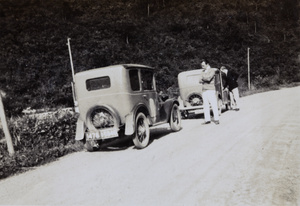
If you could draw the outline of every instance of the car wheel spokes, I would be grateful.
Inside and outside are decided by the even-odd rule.
[[[133,141],[136,147],[140,149],[141,149],[147,146],[149,142],[150,136],[150,132],[149,125],[146,118],[145,114],[141,113],[138,113],[136,117],[135,133],[133,137]]]
[[[137,132],[138,138],[140,142],[143,142],[146,136],[146,131],[144,123],[144,120],[143,119],[139,119],[138,122],[137,128],[138,126]]]
[[[198,106],[203,104],[203,102],[202,97],[198,94],[193,94],[188,98],[188,102],[193,106]]]

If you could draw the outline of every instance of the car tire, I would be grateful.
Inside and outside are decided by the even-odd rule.
[[[150,131],[148,122],[146,117],[144,113],[138,113],[135,120],[135,132],[133,136],[133,142],[136,148],[140,149],[144,148],[148,145],[150,137]]]
[[[181,114],[179,108],[177,104],[174,104],[172,107],[170,116],[170,120],[169,122],[171,130],[175,132],[180,130],[181,128]]]

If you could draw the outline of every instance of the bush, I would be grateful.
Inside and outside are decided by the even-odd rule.
[[[13,141],[15,151],[15,155],[11,157],[7,151],[7,146],[5,142],[0,143],[0,179],[7,177],[15,173],[30,169],[30,167],[38,166],[55,160],[60,157],[73,152],[79,151],[83,149],[83,145],[74,139],[76,130],[76,122],[77,118],[74,112],[66,111],[60,111],[49,113],[45,113],[41,115],[28,115],[10,120],[8,124]]]

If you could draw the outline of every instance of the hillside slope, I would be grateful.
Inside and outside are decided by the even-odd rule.
[[[182,0],[100,0],[82,0],[78,1],[70,0],[52,0],[47,2],[40,0],[12,0],[8,1],[0,0],[0,7],[0,88],[7,92],[6,107],[10,114],[19,114],[25,107],[39,108],[65,106],[73,106],[70,83],[72,79],[67,46],[67,38],[70,37],[73,54],[75,72],[103,66],[121,63],[137,63],[150,65],[157,68],[159,74],[158,85],[160,89],[164,89],[174,83],[179,72],[186,70],[199,68],[201,58],[206,57],[210,59],[212,66],[217,67],[228,65],[241,74],[242,81],[246,82],[247,72],[247,49],[250,48],[251,79],[254,87],[266,86],[293,81],[300,81],[299,63],[300,57],[299,0],[265,0],[261,1],[251,0],[222,1],[216,0],[192,0],[187,2]]]

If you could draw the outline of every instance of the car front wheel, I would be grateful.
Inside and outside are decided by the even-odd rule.
[[[181,114],[179,108],[177,104],[174,104],[172,107],[170,118],[170,122],[169,123],[172,131],[176,131],[175,132],[180,130],[181,128]]]
[[[138,113],[138,116],[137,114],[135,122],[136,124],[135,129],[135,133],[133,137],[133,141],[136,148],[141,149],[147,146],[149,142],[150,136],[150,131],[148,122],[146,116],[142,113]]]

